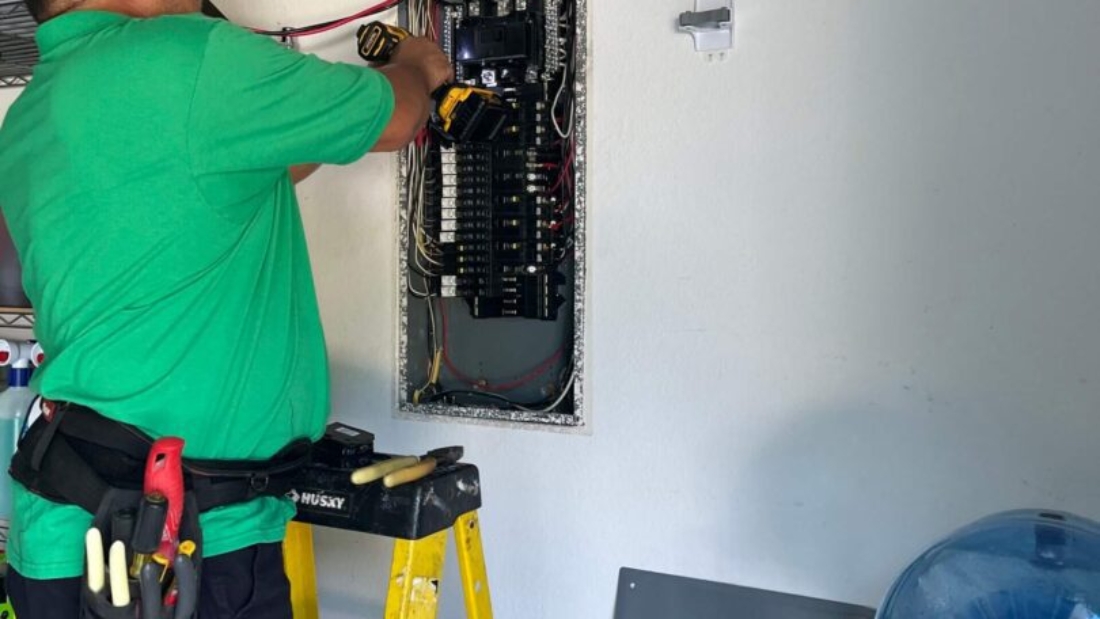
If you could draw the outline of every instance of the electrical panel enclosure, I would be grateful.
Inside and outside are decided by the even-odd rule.
[[[478,127],[460,135],[426,130],[403,155],[401,177],[401,319],[399,396],[402,412],[575,426],[583,425],[584,251],[585,6],[583,0],[409,0],[406,19],[410,31],[436,39],[453,63],[457,84],[465,87],[455,124]],[[498,107],[478,106],[477,97],[489,97]]]

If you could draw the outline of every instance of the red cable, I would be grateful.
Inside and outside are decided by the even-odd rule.
[[[564,354],[564,347],[560,347],[557,351],[537,366],[532,371],[517,379],[509,382],[494,385],[483,380],[475,379],[467,375],[457,368],[449,357],[447,341],[449,329],[449,322],[444,302],[441,298],[439,311],[442,317],[443,361],[448,370],[458,379],[463,382],[476,387],[480,390],[490,392],[500,392],[513,390],[528,384],[544,374],[556,364]]]
[[[431,39],[434,41],[439,41],[439,31],[440,23],[442,20],[443,14],[442,7],[437,3],[431,3],[434,5],[435,17],[433,21],[432,35]]]
[[[330,24],[311,29],[296,32],[278,33],[272,30],[257,28],[251,28],[253,32],[268,33],[272,36],[284,36],[288,38],[295,38],[314,35],[330,31],[348,24],[357,20],[383,12],[397,6],[401,0],[387,0],[383,2],[373,6],[353,15],[338,20]]]
[[[341,27],[357,20],[383,12],[392,8],[399,4],[399,0],[388,0],[385,2],[381,3],[352,16],[347,17],[327,26],[312,30],[294,34],[293,37],[310,36],[330,31]]]
[[[563,165],[558,179],[554,186],[547,192],[552,194],[557,191],[567,180],[571,173],[575,152],[575,148],[571,149]]]

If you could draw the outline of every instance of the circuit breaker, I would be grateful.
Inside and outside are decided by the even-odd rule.
[[[461,137],[427,130],[407,152],[403,162],[402,273],[402,365],[400,393],[405,411],[577,424],[583,347],[578,326],[583,324],[583,242],[583,169],[577,155],[583,149],[584,5],[576,0],[472,0],[468,1],[410,0],[407,13],[409,30],[435,38],[453,62],[457,83],[492,93],[503,106],[503,122],[493,122],[491,140],[475,133]]]

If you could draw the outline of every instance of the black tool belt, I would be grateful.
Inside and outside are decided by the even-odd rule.
[[[181,463],[184,486],[178,531],[164,555],[157,548],[165,527],[165,511],[172,506],[155,507],[154,494],[145,494],[144,483],[147,464],[155,441],[134,427],[107,418],[86,407],[69,403],[43,402],[44,411],[20,442],[11,466],[11,476],[33,492],[55,502],[78,505],[93,514],[92,530],[88,531],[85,574],[80,619],[196,619],[203,549],[199,514],[218,507],[244,502],[263,496],[280,496],[287,492],[296,473],[309,462],[312,445],[308,438],[293,442],[272,459],[263,461],[214,461],[183,458]],[[104,553],[117,544],[123,556],[110,558],[110,569],[122,575],[107,588],[103,583],[104,564],[93,556],[90,549],[102,547]],[[149,563],[160,557],[166,565]],[[160,519],[151,516],[154,510],[160,511]]]
[[[12,461],[10,474],[30,491],[58,503],[78,505],[93,514],[97,513],[110,489],[141,492],[146,461],[153,439],[132,426],[109,419],[86,407],[70,403],[43,403],[54,407],[52,414],[43,414],[29,429]],[[291,443],[270,460],[217,460],[183,459],[185,487],[195,498],[199,512],[251,500],[263,496],[282,496],[291,488],[293,475],[310,461],[312,443],[303,437]]]

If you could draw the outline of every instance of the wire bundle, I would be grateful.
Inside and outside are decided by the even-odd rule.
[[[261,35],[294,38],[316,35],[336,29],[361,19],[381,13],[398,6],[402,0],[387,0],[349,16],[316,24],[300,27],[294,27],[276,31],[254,28],[250,28],[254,32]]]

